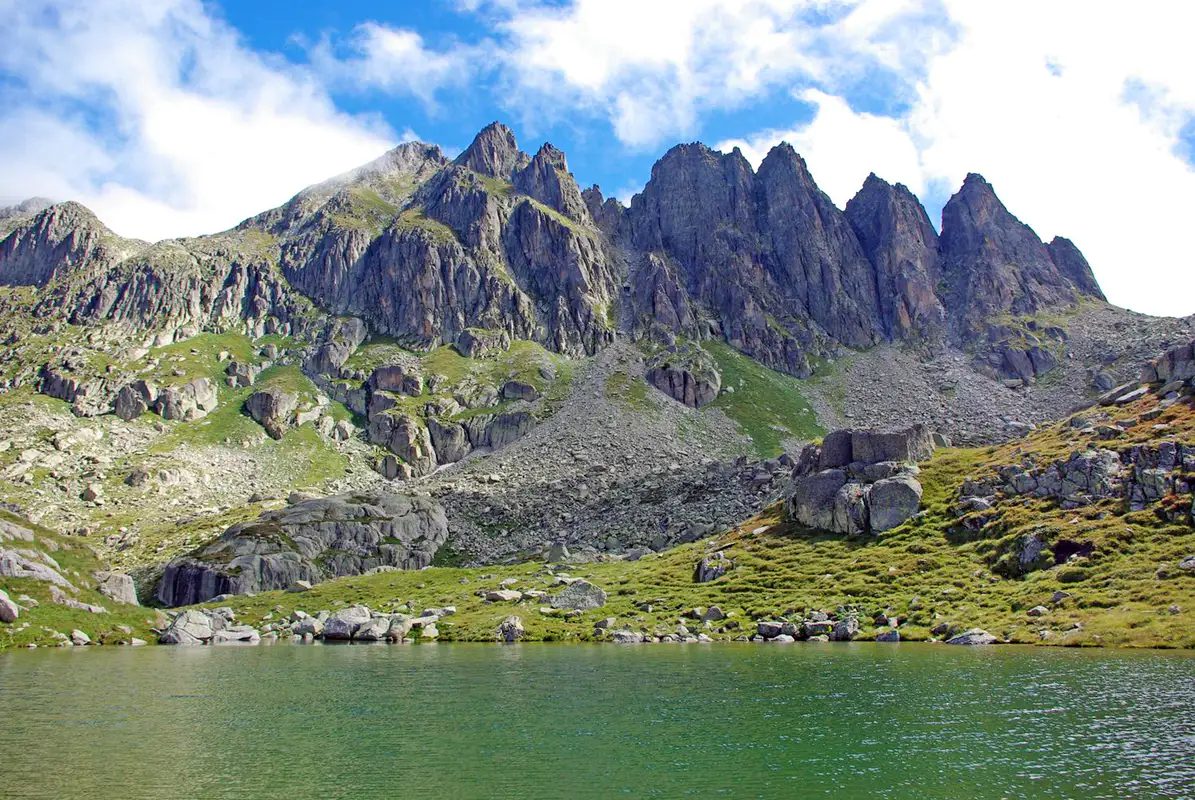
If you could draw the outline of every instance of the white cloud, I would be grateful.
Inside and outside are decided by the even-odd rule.
[[[958,185],[967,171],[983,172],[1008,206],[1044,238],[1067,235],[1085,252],[1109,298],[1118,304],[1153,313],[1189,314],[1195,311],[1195,261],[1189,248],[1187,231],[1195,212],[1195,170],[1176,154],[1179,128],[1195,109],[1195,55],[1184,39],[1195,24],[1195,7],[1165,3],[1136,3],[1129,14],[1119,4],[1075,2],[1006,2],[999,6],[951,1],[950,12],[963,33],[956,47],[931,63],[906,126],[921,150],[926,175]],[[1126,86],[1146,86],[1144,109],[1126,96]]]
[[[580,110],[608,118],[619,141],[636,148],[648,148],[695,132],[703,112],[740,108],[770,91],[798,84],[828,90],[865,78],[870,70],[906,64],[915,58],[909,48],[897,50],[892,43],[901,38],[932,50],[937,30],[932,24],[909,29],[910,3],[891,0],[747,0],[732,5],[715,0],[579,0],[566,6],[531,3],[487,7],[509,53],[502,64],[510,89],[509,106],[532,123],[545,117],[554,121]],[[914,8],[916,19],[923,19],[922,9]]]
[[[482,46],[468,47],[458,45],[439,50],[428,47],[418,32],[404,28],[394,28],[368,21],[357,27],[349,43],[351,55],[339,57],[334,51],[331,41],[325,38],[312,52],[312,62],[325,78],[339,85],[357,90],[372,89],[417,97],[430,109],[434,109],[436,92],[446,87],[459,86],[470,80]]]
[[[0,70],[23,84],[22,90],[6,89],[0,109],[0,155],[7,167],[0,174],[0,196],[14,199],[34,194],[83,201],[118,233],[150,239],[220,230],[286,199],[297,190],[374,158],[389,146],[395,135],[383,122],[339,113],[322,87],[302,71],[247,49],[228,25],[210,16],[198,0],[119,0],[82,4],[45,0],[0,0],[0,14],[6,21],[5,46],[0,52]]]
[[[800,92],[801,99],[815,106],[816,111],[810,123],[787,130],[769,130],[755,133],[746,139],[731,139],[715,144],[716,149],[728,152],[737,146],[756,168],[771,148],[782,141],[787,141],[805,158],[811,172],[821,188],[841,207],[859,190],[868,173],[875,172],[891,182],[903,182],[916,194],[924,194],[924,175],[917,149],[901,122],[890,117],[854,112],[842,98],[811,89]]]

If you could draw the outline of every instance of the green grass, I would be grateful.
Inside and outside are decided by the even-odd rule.
[[[147,356],[130,366],[139,376],[163,386],[180,385],[198,378],[209,378],[222,384],[229,360],[252,364],[260,363],[254,342],[242,333],[234,332],[219,333],[201,333],[184,341],[160,347],[152,348]],[[220,361],[220,353],[229,353],[228,360]],[[159,362],[155,367],[149,364],[155,359]]]
[[[553,208],[533,198],[527,197],[526,202],[530,203],[534,208],[575,233],[587,237],[592,237],[592,233],[577,222]]]
[[[348,190],[348,207],[346,211],[331,215],[332,222],[340,228],[378,233],[394,220],[399,210],[396,205],[386,200],[374,190],[363,186],[355,186]]]
[[[1081,583],[1066,582],[1068,567],[1042,569],[1022,579],[1004,578],[991,570],[989,540],[960,541],[949,533],[954,521],[947,510],[962,477],[985,462],[982,450],[947,449],[923,467],[926,515],[879,537],[855,539],[804,529],[783,521],[778,507],[717,537],[630,562],[607,562],[570,567],[567,573],[592,580],[610,593],[607,606],[568,620],[539,613],[544,601],[486,604],[473,592],[496,588],[503,578],[517,578],[515,588],[554,591],[550,576],[539,563],[475,569],[442,568],[339,579],[299,595],[273,592],[233,601],[240,615],[251,623],[299,609],[312,613],[359,602],[384,611],[408,602],[416,609],[454,604],[459,611],[439,624],[443,640],[493,640],[496,625],[511,612],[522,616],[530,640],[581,641],[602,638],[592,628],[595,620],[615,616],[620,626],[657,634],[674,631],[679,621],[721,640],[753,632],[753,620],[764,618],[800,619],[810,609],[854,608],[861,617],[864,639],[875,635],[870,620],[880,612],[906,620],[900,630],[905,640],[927,640],[933,627],[944,621],[959,630],[977,626],[1015,642],[1075,645],[1194,647],[1195,577],[1173,574],[1161,579],[1154,573],[1158,562],[1171,562],[1195,550],[1195,534],[1189,526],[1158,525],[1148,514],[1116,518],[1108,527],[1130,531],[1103,542],[1104,555],[1084,569]],[[727,576],[705,585],[693,582],[693,568],[703,554],[718,548],[735,563]],[[730,619],[707,628],[685,617],[689,609],[719,605]],[[1042,618],[1028,617],[1027,609],[1045,603],[1060,588],[1075,595]],[[1072,514],[1046,511],[1036,516],[1063,524]],[[1177,616],[1165,610],[1174,602],[1183,609]],[[1043,628],[1055,632],[1048,640],[1038,635]],[[650,613],[636,607],[644,601],[652,604]]]
[[[483,189],[488,193],[503,199],[507,199],[514,195],[515,191],[513,185],[508,181],[502,179],[481,174],[482,173],[471,172],[470,174],[475,178]]]
[[[825,432],[818,424],[814,411],[802,393],[799,380],[767,368],[722,342],[710,340],[702,345],[715,359],[722,377],[722,393],[705,408],[719,408],[736,422],[742,432],[751,438],[755,453],[764,459],[784,452],[784,442],[788,440],[807,441],[821,437]]]
[[[414,206],[403,211],[398,217],[395,223],[400,229],[411,230],[422,230],[430,234],[435,241],[442,243],[451,243],[457,241],[456,233],[448,226],[427,216],[422,207]]]
[[[649,412],[653,410],[654,406],[648,398],[648,385],[642,377],[633,377],[624,371],[619,370],[612,373],[607,379],[605,393],[608,398],[619,401],[636,409]]]
[[[26,606],[18,597],[27,595],[37,601],[37,607],[23,608],[17,621],[10,625],[0,624],[0,650],[35,643],[41,645],[53,644],[55,640],[50,633],[55,631],[68,634],[74,629],[82,630],[95,641],[102,639],[109,642],[127,641],[134,636],[151,642],[155,639],[149,629],[160,622],[157,612],[150,609],[119,604],[95,590],[92,573],[107,566],[95,553],[87,540],[61,535],[0,510],[0,517],[32,530],[35,538],[32,544],[21,542],[14,545],[44,552],[59,564],[61,573],[80,590],[76,598],[85,603],[104,607],[109,613],[96,614],[55,604],[51,601],[49,584],[31,579],[0,578],[0,587],[19,605]],[[131,629],[131,633],[119,632],[116,627],[124,625]]]

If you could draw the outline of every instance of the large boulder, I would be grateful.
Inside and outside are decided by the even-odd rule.
[[[682,346],[673,346],[658,353],[648,361],[645,376],[648,383],[675,400],[691,408],[700,408],[716,399],[721,389],[721,375],[713,359],[699,345],[690,344]]]
[[[2,589],[0,592],[0,622],[7,623],[14,623],[19,616],[19,608]]]
[[[521,618],[513,615],[505,618],[500,624],[497,629],[496,634],[499,641],[510,643],[516,642],[523,638],[525,631]]]
[[[194,604],[224,593],[237,594],[287,588],[297,581],[319,582],[334,577],[361,574],[377,567],[419,569],[428,565],[449,534],[444,509],[430,498],[378,492],[305,499],[285,508],[266,512],[255,521],[231,526],[215,541],[188,556],[168,563],[156,593],[159,602],[173,606]]]
[[[920,483],[910,475],[900,475],[880,480],[871,485],[868,500],[870,516],[870,527],[873,532],[883,532],[896,527],[918,513],[922,496],[922,488]]]
[[[274,439],[281,439],[289,427],[298,405],[298,397],[295,393],[286,391],[277,387],[268,387],[252,394],[244,403],[244,411],[264,428],[269,436]]]
[[[607,593],[599,587],[585,580],[575,580],[558,593],[549,597],[549,603],[553,608],[577,610],[590,610],[600,608],[606,603]]]
[[[789,500],[789,512],[791,517],[804,526],[824,530],[835,530],[835,509],[838,493],[848,481],[847,473],[840,469],[828,469],[806,477],[798,481]]]
[[[973,628],[948,639],[946,643],[952,645],[972,646],[979,645],[989,645],[998,643],[999,641],[996,637],[984,630],[979,628]]]
[[[167,628],[159,637],[159,643],[164,644],[193,645],[201,645],[210,641],[217,630],[223,630],[226,626],[224,618],[218,614],[197,610],[186,610],[175,617]]]
[[[368,623],[372,618],[372,614],[369,608],[362,606],[352,606],[352,607],[338,611],[332,615],[323,623],[323,635],[326,640],[348,640],[353,638],[362,626]]]
[[[154,404],[154,409],[163,419],[188,421],[201,418],[217,407],[217,388],[214,382],[207,378],[199,378],[182,385],[162,388]]]
[[[131,576],[123,573],[108,571],[98,571],[92,574],[96,582],[96,588],[99,592],[112,599],[127,605],[139,605],[134,582]]]

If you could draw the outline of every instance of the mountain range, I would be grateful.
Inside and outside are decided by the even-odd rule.
[[[220,233],[151,243],[119,237],[81,204],[34,199],[0,211],[0,417],[0,490],[11,511],[69,534],[97,537],[112,566],[132,572],[143,595],[173,606],[286,580],[324,579],[383,567],[524,560],[564,548],[576,559],[639,558],[731,528],[791,494],[802,446],[836,428],[925,428],[940,445],[994,445],[1015,440],[1136,378],[1142,362],[1195,336],[1191,319],[1151,318],[1109,305],[1079,247],[1063,237],[1045,242],[1007,210],[985,178],[971,173],[946,204],[938,227],[909,189],[872,174],[842,210],[819,189],[800,154],[781,143],[754,169],[742,154],[682,143],[665,153],[629,206],[578,185],[561,150],[545,143],[532,155],[522,151],[509,128],[493,122],[454,160],[432,145],[412,141]],[[320,506],[321,534],[281,535],[275,520],[306,519],[308,500],[329,495],[350,499]],[[421,509],[419,522],[394,516],[349,529],[337,515],[410,507]],[[808,517],[859,528],[816,508]],[[229,559],[250,559],[243,574],[226,566]],[[862,497],[872,484],[845,484]]]

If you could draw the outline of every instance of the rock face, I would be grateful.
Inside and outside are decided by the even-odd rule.
[[[157,600],[171,606],[194,604],[225,593],[237,594],[287,588],[296,581],[318,582],[334,577],[360,574],[381,565],[413,570],[427,566],[448,534],[443,508],[426,498],[386,493],[343,495],[302,501],[284,509],[266,512],[256,522],[233,525],[212,543],[186,558],[168,564],[157,590]]]
[[[878,300],[886,334],[892,338],[904,338],[919,332],[934,332],[945,323],[945,311],[936,293],[941,277],[938,237],[924,209],[914,195],[902,184],[890,185],[873,174],[868,177],[859,193],[847,203],[845,213],[865,253],[875,268]]]
[[[841,430],[826,435],[821,445],[808,445],[799,456],[787,505],[789,518],[806,527],[850,535],[882,533],[900,525],[919,512],[922,488],[916,477],[915,462],[929,457],[934,449],[934,438],[926,427],[918,425],[904,431],[892,432]]]
[[[625,208],[593,187],[582,194],[561,151],[546,143],[532,157],[521,151],[509,128],[494,122],[453,161],[427,143],[405,143],[369,164],[316,186],[222,234],[148,244],[117,238],[78,204],[31,203],[0,218],[0,283],[40,286],[38,312],[78,323],[110,322],[177,341],[201,330],[245,329],[252,334],[314,335],[336,327],[304,364],[313,374],[334,374],[368,333],[387,335],[418,349],[454,343],[470,357],[527,338],[566,355],[592,354],[612,341],[619,326],[636,336],[718,338],[770,366],[800,376],[810,373],[810,358],[834,358],[842,346],[864,348],[885,340],[938,336],[946,318],[962,343],[985,342],[982,354],[1000,374],[1030,380],[1056,364],[1061,342],[1050,335],[1023,347],[1024,332],[985,327],[992,318],[1028,314],[1102,296],[1083,255],[1065,238],[1045,244],[1005,209],[984,179],[973,174],[945,208],[940,238],[912,193],[871,176],[843,212],[817,187],[803,159],[787,144],[777,145],[755,171],[740,152],[718,153],[700,144],[676,145],[657,162],[643,191]],[[660,364],[651,381],[682,402],[700,405],[719,389],[712,376]],[[114,385],[122,418],[136,416],[145,398]]]

